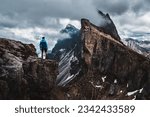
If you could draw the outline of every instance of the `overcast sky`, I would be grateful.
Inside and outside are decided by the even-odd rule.
[[[97,13],[97,8],[105,13],[109,13],[114,22],[117,27],[118,31],[122,38],[131,37],[150,40],[150,0],[0,0],[0,37],[11,38],[24,41],[24,42],[33,43],[36,45],[39,39],[42,35],[46,36],[49,42],[50,47],[51,49],[59,37],[60,38],[67,35],[62,35],[58,32],[63,28],[69,23],[73,24],[78,28],[80,28],[80,18],[88,18],[92,22],[98,25],[101,20]]]

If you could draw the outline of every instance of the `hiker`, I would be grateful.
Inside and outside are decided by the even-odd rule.
[[[41,57],[43,61],[43,54],[45,53],[46,56],[47,54],[48,46],[46,41],[44,36],[43,38],[42,36],[42,40],[40,42],[40,49],[42,53],[41,52]],[[45,56],[45,58],[46,58],[46,57]]]

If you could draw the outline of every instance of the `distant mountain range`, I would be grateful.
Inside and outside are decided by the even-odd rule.
[[[141,39],[141,41],[130,38],[124,40],[127,42],[125,44],[132,49],[137,52],[144,55],[145,56],[150,58],[150,41],[142,41]]]

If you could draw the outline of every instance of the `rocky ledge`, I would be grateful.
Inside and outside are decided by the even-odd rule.
[[[54,87],[55,83],[54,83],[56,78],[57,72],[57,63],[54,61],[48,60],[44,60],[42,63],[41,60],[37,58],[37,56],[35,48],[32,44],[24,44],[18,41],[11,40],[7,39],[4,39],[0,38],[0,99],[51,99],[51,95],[50,90]]]

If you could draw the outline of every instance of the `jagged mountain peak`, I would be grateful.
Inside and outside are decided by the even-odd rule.
[[[150,66],[149,68],[150,61],[145,57],[141,55],[130,49],[126,46],[120,41],[115,38],[111,33],[107,33],[104,29],[91,23],[88,19],[81,19],[81,37],[78,37],[75,42],[73,42],[71,47],[69,47],[69,51],[63,54],[63,59],[61,56],[58,67],[59,71],[56,82],[58,86],[62,86],[66,89],[66,93],[69,95],[68,99],[143,99],[141,98],[149,99],[149,90],[148,92],[150,82],[149,77],[149,72]],[[72,41],[69,38],[65,43],[65,48],[71,44],[66,42]],[[136,90],[135,94],[130,95],[130,92]],[[55,49],[59,51],[60,47],[56,49],[56,46]],[[109,15],[105,15],[107,19]],[[109,25],[105,26],[109,28]],[[61,94],[64,94],[63,90]],[[95,91],[93,94],[93,90]]]
[[[121,43],[119,44],[124,45],[121,41],[122,40],[118,40],[118,38],[113,35],[113,32],[108,32],[112,29],[105,31],[105,30],[110,27],[103,27],[97,26],[92,23],[87,19],[83,18],[82,20],[81,18],[81,29],[82,31],[85,30],[83,31],[88,30],[95,30],[95,29],[99,31],[104,35],[111,40],[116,42],[117,43]]]
[[[104,17],[102,18],[106,18],[110,19],[110,17],[108,13],[104,14],[102,11],[98,10],[97,10],[99,14],[100,15]]]
[[[110,17],[110,16],[107,12],[105,15],[102,11],[98,10],[98,14],[100,15],[103,20],[103,24],[102,22],[101,25],[98,27],[101,29],[106,33],[109,34],[117,40],[120,41],[121,40],[115,25],[111,18]]]
[[[64,87],[67,91],[64,93],[70,94],[68,98],[73,99],[135,99],[139,99],[144,98],[149,99],[149,90],[148,92],[150,82],[149,77],[149,72],[150,66],[149,68],[150,61],[145,57],[139,54],[132,50],[121,42],[115,26],[109,15],[110,14],[105,14],[101,13],[102,17],[110,22],[102,26],[97,26],[89,21],[88,19],[81,19],[81,26],[80,35],[73,39],[74,38],[64,40],[60,43],[57,43],[53,50],[54,54],[58,52],[63,56],[58,56],[58,63],[59,61],[58,70],[59,72],[56,81],[57,85]],[[142,93],[138,93],[129,96],[129,92],[133,91],[136,90]],[[66,50],[61,53],[59,52],[62,48]],[[97,91],[93,94],[93,90]],[[146,94],[147,96],[143,96]]]
[[[66,33],[70,35],[76,34],[79,30],[80,29],[78,29],[74,26],[72,24],[68,24],[65,28],[60,31],[62,33]]]
[[[67,24],[66,28],[72,28],[77,29],[74,25],[70,24]]]
[[[53,86],[54,88],[54,83],[57,73],[57,63],[54,61],[48,60],[44,60],[41,63],[41,59],[37,57],[36,50],[33,44],[25,44],[21,42],[13,40],[8,39],[0,38],[0,99],[50,99],[51,97],[49,93]]]
[[[150,80],[149,74],[150,66],[149,68],[150,63],[149,59],[141,55],[130,49],[119,41],[112,37],[112,35],[105,33],[101,28],[101,30],[96,26],[89,22],[89,20],[83,19],[81,21],[82,28],[81,29],[82,33],[81,34],[83,45],[82,44],[83,48],[82,56],[84,63],[86,67],[84,67],[85,71],[86,71],[83,77],[84,80],[89,79],[91,82],[91,85],[95,84],[97,87],[97,81],[101,82],[101,79],[104,75],[108,81],[105,81],[111,85],[107,87],[110,90],[106,91],[103,87],[107,88],[102,84],[104,83],[100,83],[102,88],[100,92],[96,92],[98,93],[96,96],[105,91],[104,96],[107,92],[107,95],[112,95],[116,97],[116,98],[120,98],[120,96],[122,96],[126,98],[133,98],[132,96],[130,97],[127,92],[133,91],[135,90],[139,91],[141,89],[144,91],[141,93],[135,94],[136,99],[141,98],[146,98],[148,99],[150,97],[147,97],[150,94],[148,90],[147,92],[149,86]],[[99,98],[103,99],[103,95],[100,95]],[[117,79],[117,85],[113,82],[116,82]],[[146,93],[147,96],[145,96],[144,92],[145,93]],[[87,87],[90,83],[88,84],[87,82]],[[116,96],[119,94],[119,97]],[[90,94],[86,94],[84,95],[88,95]],[[116,90],[116,95],[115,93]]]

